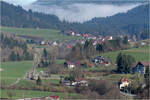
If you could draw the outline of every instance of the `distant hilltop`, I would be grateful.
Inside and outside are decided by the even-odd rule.
[[[135,2],[133,3],[138,2],[139,3],[140,2],[141,3],[148,2],[148,0],[38,0],[34,3],[37,4],[45,5],[54,4],[64,4],[68,3],[66,4],[71,3],[108,3],[106,4],[111,3],[115,3],[113,4],[117,3],[121,3],[119,4],[124,3],[131,3]]]

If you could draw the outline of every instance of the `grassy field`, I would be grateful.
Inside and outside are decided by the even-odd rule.
[[[33,36],[42,38],[50,40],[62,40],[69,39],[73,39],[73,37],[65,35],[59,33],[60,31],[59,30],[45,29],[39,29],[25,28],[18,28],[6,27],[2,27],[1,30],[3,32],[12,33],[13,34],[20,35]]]
[[[135,74],[112,74],[108,75],[100,78],[102,79],[109,80],[107,81],[114,82],[116,85],[118,83],[120,79],[124,77],[131,81],[136,80],[136,77],[139,75]],[[143,82],[144,80],[144,76],[142,75],[140,76],[138,77],[140,77],[140,81]]]
[[[134,48],[126,50],[122,50],[118,51],[110,52],[102,54],[105,58],[106,57],[110,58],[113,63],[117,62],[116,61],[117,55],[120,53],[128,54],[129,55],[133,55],[131,56],[135,57],[136,62],[141,61],[150,61],[149,58],[149,47],[147,46],[143,46],[145,47],[138,48]]]
[[[39,91],[25,90],[2,90],[1,93],[1,98],[10,98],[8,95],[8,93],[13,92],[13,95],[15,95],[11,97],[14,99],[24,98],[22,97],[26,98],[30,98],[39,97],[43,97],[55,95],[59,96],[61,100],[62,99],[68,97],[78,97],[79,95],[80,94],[70,93],[66,93],[52,92]]]
[[[1,76],[1,79],[0,80],[2,81],[6,80],[4,81],[8,84],[10,84],[14,82],[19,78],[23,77],[24,76],[26,72],[30,70],[32,66],[32,61],[23,61],[19,62],[2,62],[1,64],[1,68],[4,70],[0,72]]]

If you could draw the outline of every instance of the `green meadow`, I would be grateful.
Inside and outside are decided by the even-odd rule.
[[[120,53],[131,55],[135,58],[136,62],[141,61],[150,61],[149,58],[150,58],[149,53],[150,53],[149,50],[149,46],[145,46],[143,47],[137,48],[133,48],[125,50],[116,51],[112,52],[109,52],[102,54],[105,58],[106,57],[110,58],[111,62],[115,63],[116,61],[117,55]]]
[[[60,97],[62,99],[63,98],[70,97],[68,98],[75,97],[79,97],[79,94],[73,93],[67,93],[53,92],[38,91],[28,90],[2,90],[1,93],[1,98],[11,98],[7,95],[10,93],[13,93],[12,99],[19,99],[25,97],[23,98],[27,98],[42,97],[51,96],[56,95]]]
[[[2,62],[1,65],[1,69],[4,69],[0,72],[1,76],[1,80],[0,78],[1,82],[4,82],[5,80],[6,84],[10,84],[14,82],[19,78],[23,78],[26,72],[28,72],[32,67],[32,61],[22,61],[20,62]]]
[[[144,76],[142,75],[139,76],[138,74],[109,74],[111,75],[107,75],[100,78],[106,80],[107,80],[116,84],[118,83],[120,79],[124,77],[130,80],[131,81],[137,80],[137,77],[139,77],[141,83],[142,82],[144,81]]]
[[[73,39],[73,37],[61,34],[60,35],[60,31],[59,30],[47,29],[40,29],[26,28],[21,28],[7,27],[2,27],[1,30],[1,32],[4,32],[12,34],[21,35],[30,36],[43,38],[49,40],[62,40]]]

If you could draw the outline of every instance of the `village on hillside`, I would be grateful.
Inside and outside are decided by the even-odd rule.
[[[149,4],[148,0],[129,0],[125,1],[121,0],[95,0],[52,0],[2,0],[0,2],[1,6],[0,37],[0,100],[150,100],[149,90],[150,76],[150,29],[148,24]]]
[[[84,98],[85,92],[87,96],[93,96],[97,94],[91,94],[86,93],[87,89],[89,91],[94,89],[93,85],[97,88],[104,89],[103,93],[108,94],[105,90],[106,87],[113,88],[113,84],[115,87],[112,90],[116,92],[117,98],[132,98],[137,97],[139,90],[135,90],[139,88],[143,91],[147,87],[147,83],[144,81],[147,76],[149,72],[149,66],[150,62],[148,60],[148,54],[147,56],[148,51],[142,51],[148,49],[149,44],[150,40],[138,41],[137,42],[135,38],[131,38],[127,36],[119,36],[115,37],[111,36],[94,36],[90,34],[85,34],[79,35],[72,31],[68,31],[71,32],[65,34],[70,36],[68,37],[72,37],[76,39],[64,40],[66,41],[54,40],[50,41],[50,40],[41,39],[36,37],[12,35],[8,33],[6,34],[5,32],[1,34],[2,42],[2,47],[6,50],[1,52],[4,54],[11,51],[11,53],[1,57],[1,61],[6,62],[12,60],[16,62],[23,60],[34,60],[30,64],[31,68],[24,73],[24,78],[17,78],[16,82],[10,84],[2,80],[2,84],[1,88],[5,89],[38,90],[42,91],[61,92],[67,92],[80,94],[80,97]],[[48,100],[59,100],[61,96],[53,94],[47,96],[41,96],[34,98],[26,98],[26,100],[37,100],[41,99]],[[144,57],[140,58],[141,54],[136,58],[136,53],[144,53]],[[11,93],[11,91],[8,95],[16,96],[16,94]],[[1,72],[5,71],[5,67],[1,68]],[[22,84],[23,81],[27,84]],[[110,81],[112,84],[108,84]],[[98,83],[102,85],[98,85]],[[100,91],[94,90],[98,92]],[[22,100],[21,98],[18,100]],[[74,98],[74,96],[71,97]]]

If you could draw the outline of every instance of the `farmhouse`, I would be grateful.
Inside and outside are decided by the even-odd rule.
[[[129,87],[127,86],[131,83],[130,82],[127,78],[122,78],[118,84],[119,84],[120,89],[124,88],[125,87]]]
[[[46,41],[41,41],[41,45],[46,45]]]
[[[106,41],[113,40],[113,37],[111,36],[106,36],[103,41]]]
[[[105,58],[102,56],[97,56],[99,57],[95,57],[92,61],[93,62],[96,64],[105,64],[103,65],[108,66],[112,63],[110,63],[110,59],[109,58]]]
[[[97,45],[97,41],[94,41],[93,44],[93,46],[96,46]]]
[[[110,59],[109,58],[105,58],[104,61],[105,66],[109,66],[111,63],[110,64]]]
[[[88,82],[86,80],[82,80],[78,82],[78,85],[81,86],[88,86]]]
[[[136,73],[145,74],[145,73],[146,66],[147,68],[150,64],[150,62],[138,62],[134,68],[133,67],[133,72]]]
[[[81,65],[80,61],[76,61],[72,62],[73,61],[66,61],[64,64],[64,66],[69,67],[67,68],[72,69],[76,67],[76,66],[80,66]]]
[[[53,43],[54,46],[57,46],[58,44],[55,40]]]
[[[147,44],[145,43],[147,42],[142,41],[141,44],[142,46]]]
[[[45,77],[49,77],[50,76],[47,72],[43,71],[40,71],[39,74],[40,76]]]
[[[50,96],[51,100],[59,100],[59,96]]]
[[[72,62],[67,61],[67,62],[64,63],[64,65],[70,69],[72,69],[76,67],[74,63]]]
[[[71,31],[67,32],[67,35],[75,36],[75,32],[74,31]]]
[[[72,46],[68,44],[67,47],[68,49],[72,48]]]
[[[59,100],[59,96],[48,96],[47,98],[46,96],[44,100]]]
[[[104,61],[104,57],[102,56],[99,56],[95,57],[92,61],[95,63],[103,63]]]
[[[62,83],[65,85],[70,86],[71,84],[72,83],[68,80],[64,80]]]
[[[62,83],[67,86],[75,86],[79,83],[76,81],[64,80],[63,79]]]
[[[76,36],[80,37],[82,35],[80,34],[76,34]]]
[[[85,44],[85,40],[83,40],[82,39],[81,44]]]

